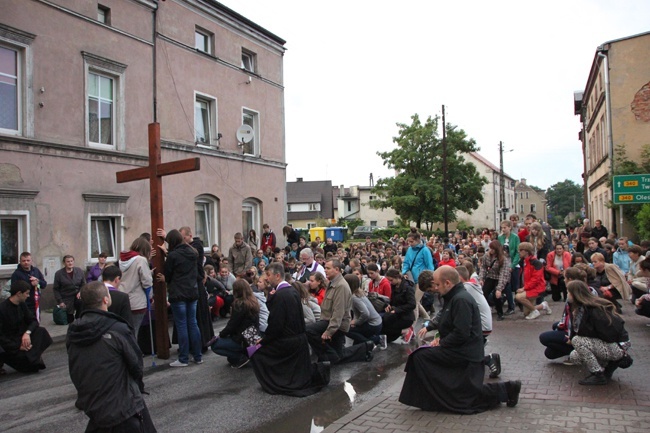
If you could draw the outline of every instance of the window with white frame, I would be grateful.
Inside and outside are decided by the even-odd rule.
[[[520,204],[520,213],[524,213],[524,205],[522,204]]]
[[[242,49],[241,64],[241,68],[249,72],[256,73],[256,54],[246,49]]]
[[[203,52],[207,54],[212,54],[213,50],[212,49],[213,34],[212,33],[198,27],[196,27],[195,34],[195,49],[199,51]]]
[[[312,228],[317,227],[317,224],[314,222],[309,222],[311,223],[307,223],[307,229],[311,229]]]
[[[124,126],[125,122],[123,105],[125,100],[124,89],[124,84],[126,65],[82,51],[86,72],[86,93],[87,97],[86,106],[86,135],[89,146],[124,150],[125,137],[124,132]]]
[[[372,227],[376,227],[377,225],[377,221],[370,221],[370,226]]]
[[[120,249],[118,242],[120,240],[121,224],[122,216],[116,216],[90,215],[89,240],[90,238],[90,260],[97,259],[100,253],[106,254],[109,260],[117,260],[117,256]]]
[[[321,204],[319,203],[310,203],[309,206],[309,211],[320,211],[321,209]]]
[[[388,220],[387,223],[387,227],[393,227],[394,225],[394,220]]]
[[[213,141],[216,136],[217,110],[216,99],[207,95],[197,94],[195,97],[195,140],[196,144],[208,146],[212,145]]]
[[[244,144],[243,149],[243,154],[253,155],[257,155],[260,153],[259,140],[260,134],[259,127],[260,123],[259,118],[259,113],[250,109],[244,108],[242,114],[242,124],[250,126],[253,130],[253,139],[249,142]]]
[[[88,78],[88,120],[89,142],[95,144],[114,146],[114,81],[112,78],[89,71]]]
[[[218,244],[219,223],[218,204],[218,199],[208,195],[200,195],[195,198],[195,229],[194,236],[199,237],[203,243],[205,249],[209,250],[214,243]]]
[[[527,190],[525,194],[526,199],[529,199],[529,193]]]
[[[0,23],[0,134],[33,136],[33,113],[32,92],[26,85],[31,75],[31,50],[30,45],[36,36]]]
[[[19,255],[24,251],[29,250],[28,239],[28,212],[22,212],[4,211],[0,215],[0,269],[9,269],[13,270],[19,262]]]
[[[536,211],[536,204],[531,204],[530,207],[530,211],[533,213],[537,212]]]
[[[250,230],[255,230],[256,233],[261,233],[260,226],[260,204],[256,200],[252,199],[247,199],[242,202],[242,232],[244,235],[246,237]]]

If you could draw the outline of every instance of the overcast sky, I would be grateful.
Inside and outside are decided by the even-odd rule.
[[[397,135],[396,123],[410,123],[410,116],[417,112],[422,119],[441,114],[441,105],[446,105],[446,121],[464,129],[477,143],[482,155],[499,166],[498,142],[504,141],[504,163],[505,172],[517,179],[526,178],[530,184],[545,188],[568,178],[581,183],[582,157],[579,139],[580,121],[573,113],[573,91],[584,89],[596,48],[606,41],[650,31],[650,0],[570,0],[538,2],[521,1],[331,0],[326,2],[279,0],[222,0],[224,4],[287,41],[284,64],[286,123],[287,180],[332,180],[334,185],[368,185],[370,172],[376,179],[392,175],[375,153],[395,148],[392,138]]]

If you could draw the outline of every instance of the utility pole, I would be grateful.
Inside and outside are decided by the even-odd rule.
[[[444,233],[444,237],[448,236],[449,231],[448,226],[448,205],[447,186],[448,182],[447,161],[447,149],[446,134],[445,111],[445,107],[446,106],[442,105],[442,126],[443,130],[442,135],[442,143],[443,153],[442,157],[443,173],[443,209],[444,227],[445,231]]]
[[[505,203],[505,178],[503,164],[503,145],[501,140],[499,144],[500,160],[500,186],[499,190],[500,194],[500,210],[499,214],[501,215],[501,221],[506,220],[507,216],[506,214],[507,210]]]

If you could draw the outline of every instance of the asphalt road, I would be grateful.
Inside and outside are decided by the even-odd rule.
[[[318,394],[305,398],[268,395],[262,391],[250,367],[239,370],[230,368],[225,359],[210,352],[205,356],[203,365],[191,365],[186,368],[171,368],[167,364],[175,359],[175,345],[170,360],[156,360],[156,366],[152,368],[152,357],[145,358],[145,386],[150,395],[145,398],[158,432],[284,432],[295,433],[318,432],[362,403],[376,397],[403,377],[403,366],[407,356],[408,345],[392,343],[386,351],[375,351],[375,358],[369,363],[355,363],[333,367],[329,386]],[[8,374],[0,379],[0,430],[4,432],[83,432],[88,418],[74,406],[76,392],[69,378],[65,345],[57,342],[44,353],[47,369],[37,374],[27,375],[17,373],[7,367]]]

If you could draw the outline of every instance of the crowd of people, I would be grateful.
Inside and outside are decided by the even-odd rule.
[[[491,378],[498,378],[501,370],[500,355],[483,353],[492,328],[492,308],[499,322],[521,310],[526,321],[553,313],[546,294],[563,312],[561,320],[539,336],[548,359],[566,358],[564,364],[584,364],[591,374],[579,383],[587,385],[606,385],[617,368],[631,365],[628,340],[621,317],[625,301],[632,301],[636,313],[650,318],[650,259],[645,259],[650,243],[633,244],[608,232],[598,220],[593,228],[587,219],[579,228],[556,231],[529,215],[521,223],[515,214],[500,224],[500,230],[457,231],[445,237],[424,237],[413,227],[406,237],[342,244],[316,238],[311,242],[287,225],[282,231],[288,245],[282,250],[275,234],[266,223],[262,233],[237,233],[227,253],[214,244],[204,255],[204,246],[188,227],[139,236],[113,265],[101,254],[97,264],[85,272],[75,266],[74,256],[66,255],[52,285],[58,308],[65,310],[69,325],[68,344],[73,382],[80,393],[77,403],[90,416],[90,425],[101,428],[110,424],[138,422],[147,431],[155,431],[142,399],[142,353],[155,353],[152,338],[151,289],[154,279],[167,285],[168,305],[174,319],[174,342],[178,342],[178,359],[170,364],[174,368],[203,363],[203,355],[208,349],[225,358],[234,369],[251,367],[264,392],[302,397],[313,394],[328,384],[331,367],[345,362],[372,362],[374,352],[401,338],[403,344],[416,340],[423,346],[412,352],[406,364],[407,375],[399,401],[427,410],[446,410],[471,414],[505,403],[516,406],[522,382],[483,383],[485,366]],[[12,278],[11,298],[0,306],[1,361],[20,371],[36,371],[45,368],[41,355],[51,342],[46,330],[38,326],[39,294],[46,284],[40,271],[31,264],[31,254],[23,253]],[[121,361],[130,364],[117,369],[132,390],[133,410],[123,411],[127,418],[97,419],[93,408],[119,390],[92,389],[82,354],[88,351],[104,354],[102,334],[113,332],[124,353]],[[154,271],[150,262],[153,253],[165,255],[164,269]],[[212,321],[227,320],[227,324],[215,336]],[[415,332],[419,317],[425,320],[423,327]]]

